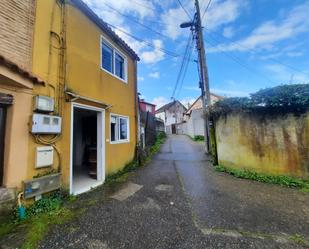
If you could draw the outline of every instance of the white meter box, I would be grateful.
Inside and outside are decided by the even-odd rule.
[[[61,133],[61,121],[62,121],[61,117],[57,116],[41,114],[33,114],[32,119],[32,125],[31,132],[35,134],[57,134]]]
[[[53,112],[54,110],[54,99],[47,96],[46,96],[39,95],[34,97],[34,109],[35,111],[48,112]]]
[[[37,147],[36,150],[36,162],[35,166],[36,168],[40,168],[50,166],[53,164],[53,147],[51,146],[43,146],[41,147]]]

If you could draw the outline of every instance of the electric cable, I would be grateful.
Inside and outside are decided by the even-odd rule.
[[[180,0],[177,0],[179,4],[184,11],[186,13],[190,20],[192,20],[192,18],[188,11],[187,11],[185,7],[184,9],[184,7]]]

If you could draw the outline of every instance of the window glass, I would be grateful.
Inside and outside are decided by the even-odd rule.
[[[128,118],[127,118],[114,115],[110,117],[110,138],[111,142],[115,142],[119,141],[128,140]]]
[[[104,69],[112,73],[113,73],[113,49],[108,46],[104,43],[102,43],[102,65]]]
[[[122,118],[120,118],[120,140],[124,140],[128,139],[128,128],[127,121],[129,120]]]
[[[115,116],[111,116],[111,141],[116,141],[117,127],[117,118]]]
[[[123,79],[125,78],[124,71],[124,59],[120,54],[116,53],[115,54],[115,74],[119,77]]]

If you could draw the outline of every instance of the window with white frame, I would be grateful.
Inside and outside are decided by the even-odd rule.
[[[102,47],[101,56],[101,63],[102,69],[103,69],[114,75],[119,78],[125,81],[127,80],[127,60],[125,56],[123,55],[102,38],[101,41],[102,42],[101,49]]]
[[[129,119],[126,117],[115,115],[111,115],[110,122],[110,138],[111,142],[122,142],[129,141]]]

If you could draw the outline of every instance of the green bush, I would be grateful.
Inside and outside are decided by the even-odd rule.
[[[309,84],[295,84],[293,85],[282,85],[275,87],[263,89],[257,92],[250,95],[250,97],[240,97],[226,98],[219,101],[214,104],[211,108],[210,112],[214,117],[218,116],[232,112],[257,112],[257,111],[270,113],[273,112],[287,113],[290,112],[303,112],[309,109]]]
[[[196,141],[204,141],[204,136],[201,135],[197,135],[193,137],[193,140]]]

